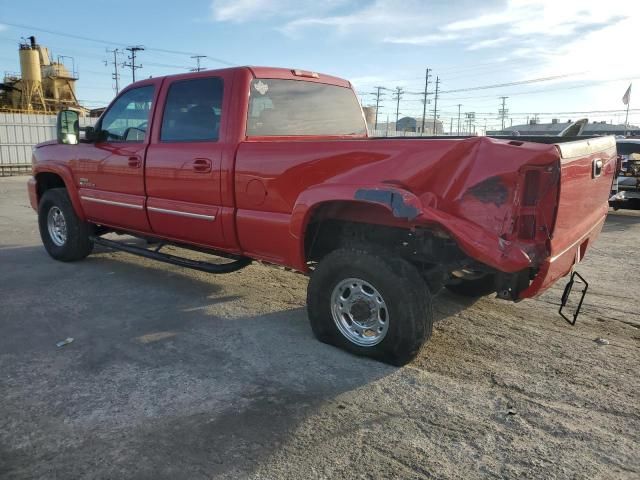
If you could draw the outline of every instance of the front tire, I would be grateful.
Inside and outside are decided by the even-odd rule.
[[[73,208],[66,189],[62,188],[56,188],[45,191],[40,201],[38,211],[38,220],[41,239],[48,254],[55,259],[66,262],[80,260],[90,254],[93,248],[93,243],[90,239],[92,226],[78,218]]]
[[[424,342],[431,336],[433,319],[431,296],[425,283],[414,266],[397,256],[371,245],[365,245],[335,250],[323,258],[311,276],[307,294],[307,304],[308,314],[314,335],[321,341],[338,347],[358,355],[367,356],[398,366],[404,365],[415,358]]]

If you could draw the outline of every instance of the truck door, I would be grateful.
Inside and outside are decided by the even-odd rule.
[[[72,169],[85,214],[93,222],[145,232],[149,230],[149,226],[144,208],[145,193],[144,188],[144,155],[149,142],[148,127],[151,117],[156,87],[154,80],[148,83],[126,90],[113,102],[97,124],[96,129],[102,131],[102,139],[95,143],[81,143],[77,145],[77,156]]]
[[[163,85],[159,103],[163,108],[154,116],[154,132],[152,142],[148,150],[145,168],[148,216],[152,230],[156,234],[176,240],[208,246],[222,247],[224,242],[219,213],[221,206],[221,160],[222,150],[220,130],[222,122],[224,80],[219,76],[204,76],[199,74],[193,78],[167,79]]]

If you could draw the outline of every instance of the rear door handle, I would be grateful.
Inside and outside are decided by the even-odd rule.
[[[132,168],[139,168],[141,165],[141,161],[140,157],[134,156],[128,158],[128,166]]]
[[[196,158],[192,163],[192,167],[195,172],[202,173],[207,173],[211,172],[212,168],[212,164],[211,160],[204,158]]]

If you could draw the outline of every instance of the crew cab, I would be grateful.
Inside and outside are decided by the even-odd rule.
[[[231,273],[257,260],[286,267],[310,276],[307,303],[312,329],[318,340],[400,366],[413,359],[432,331],[432,296],[444,287],[464,296],[496,295],[514,302],[536,296],[571,271],[597,237],[604,223],[616,160],[614,137],[502,137],[370,138],[359,102],[349,81],[315,72],[261,67],[240,67],[142,80],[130,85],[115,98],[94,127],[79,131],[77,113],[68,109],[58,113],[57,140],[36,145],[33,156],[33,177],[27,182],[31,205],[38,213],[40,233],[47,252],[58,261],[74,261],[86,257],[97,244],[212,273]],[[224,258],[207,261],[165,252],[170,245]],[[113,233],[135,236],[150,242],[131,243]]]

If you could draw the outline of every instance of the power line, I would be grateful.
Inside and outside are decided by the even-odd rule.
[[[437,111],[437,104],[439,92],[439,87],[440,81],[439,77],[437,77],[436,82],[435,92],[434,103],[433,125],[433,134],[436,135],[437,133],[436,127]]]
[[[123,63],[123,67],[131,68],[132,76],[132,81],[134,82],[136,81],[135,77],[135,73],[136,69],[142,68],[142,65],[136,65],[136,53],[139,51],[143,51],[146,49],[142,46],[139,45],[135,46],[130,46],[125,49],[130,52],[130,56],[128,57],[130,61],[129,63]]]
[[[503,131],[504,129],[504,124],[508,109],[505,108],[505,103],[507,98],[509,98],[510,97],[503,96],[499,98],[503,99],[502,100],[502,106],[499,110],[499,114],[501,119],[502,129]]]
[[[4,25],[18,28],[27,29],[47,33],[53,35],[104,44],[108,46],[117,46],[124,47],[126,44],[94,38],[87,37],[79,35],[56,31],[28,25],[0,21]],[[198,55],[198,53],[160,48],[151,47],[147,47],[147,50],[156,52],[190,56],[193,55]],[[206,56],[210,59],[216,62],[230,66],[237,66],[237,65],[226,60],[211,56]]]
[[[422,125],[422,133],[424,136],[425,128],[425,124],[426,110],[428,99],[427,100],[428,93],[428,89],[430,74],[431,69],[427,67],[425,77],[424,98],[423,97],[424,106],[423,104]]]
[[[397,132],[398,128],[399,110],[399,108],[400,100],[404,91],[401,87],[396,87],[395,93],[394,94],[394,98],[396,101],[396,116],[395,129]]]
[[[119,92],[119,80],[120,76],[118,72],[118,62],[117,58],[119,53],[119,49],[115,48],[117,49],[109,50],[107,48],[107,53],[112,53],[113,55],[113,60],[112,64],[114,69],[114,71],[112,74],[112,79],[115,80],[115,90],[116,96]],[[105,66],[108,62],[105,61]]]
[[[201,67],[201,59],[206,58],[208,57],[205,55],[192,55],[191,58],[196,60],[196,67],[190,70],[193,72],[199,72],[204,69],[202,68]]]
[[[374,130],[377,130],[378,120],[378,115],[380,100],[381,94],[381,90],[385,89],[386,88],[380,86],[376,86],[376,92],[371,93],[376,95],[376,102],[375,121]]]

